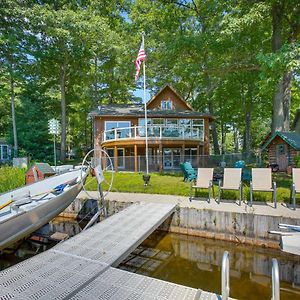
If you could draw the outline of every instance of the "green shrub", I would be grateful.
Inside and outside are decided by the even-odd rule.
[[[298,169],[300,166],[300,155],[298,155],[294,157],[295,164]]]
[[[24,185],[25,183],[25,169],[22,169],[13,167],[5,166],[1,166],[0,169],[0,193],[3,193],[8,191],[19,187]]]

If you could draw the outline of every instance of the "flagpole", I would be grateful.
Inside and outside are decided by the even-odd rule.
[[[149,171],[148,160],[148,141],[147,118],[147,113],[146,96],[146,82],[145,63],[145,59],[143,62],[143,68],[144,86],[144,102],[145,120],[145,146],[146,156],[146,173],[148,176]],[[142,42],[144,46],[144,40],[145,32],[142,32]],[[144,48],[145,50],[145,45]]]

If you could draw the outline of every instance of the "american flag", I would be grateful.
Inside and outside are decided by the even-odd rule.
[[[138,55],[135,62],[136,69],[135,80],[137,80],[139,76],[140,72],[140,70],[142,62],[143,61],[146,59],[146,54],[144,48],[144,39],[143,39],[141,44],[140,51],[139,49]]]

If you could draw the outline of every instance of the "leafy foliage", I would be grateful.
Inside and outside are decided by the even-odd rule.
[[[211,128],[211,135],[215,153],[258,149],[263,137],[270,131],[272,121],[277,118],[274,103],[282,77],[288,72],[292,72],[291,85],[287,84],[287,96],[291,95],[291,105],[287,107],[293,117],[300,101],[299,80],[299,2],[295,0],[288,1],[278,0],[258,1],[146,0],[128,0],[42,1],[2,0],[0,8],[0,135],[13,142],[11,102],[14,97],[18,142],[21,151],[39,160],[52,159],[52,137],[47,134],[47,123],[50,118],[58,118],[62,124],[62,132],[60,142],[62,153],[76,148],[79,155],[92,147],[92,126],[88,113],[101,103],[125,103],[139,100],[134,95],[134,62],[140,42],[140,32],[146,32],[147,69],[147,85],[153,95],[166,83],[172,84],[195,109],[210,113],[217,117]],[[279,36],[280,40],[274,49],[275,39]]]

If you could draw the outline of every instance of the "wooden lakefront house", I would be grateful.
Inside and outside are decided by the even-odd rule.
[[[211,115],[194,111],[190,105],[184,101],[182,97],[170,86],[167,85],[147,103],[149,171],[158,171],[174,169],[179,169],[181,162],[188,161],[192,161],[196,165],[200,155],[209,155],[209,123],[213,118]],[[95,147],[101,147],[107,151],[110,156],[114,158],[114,166],[116,170],[145,171],[145,129],[144,104],[128,104],[126,105],[102,105],[96,110],[89,113],[93,117],[94,125],[94,143]]]

